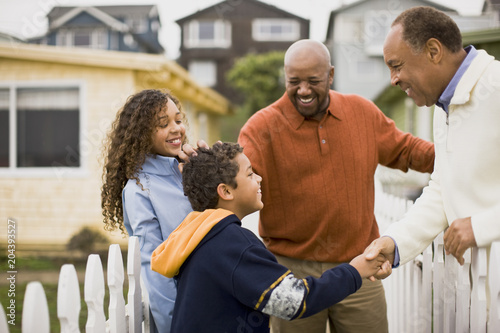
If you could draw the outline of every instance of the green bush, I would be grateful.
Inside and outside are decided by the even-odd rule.
[[[100,245],[105,245],[109,243],[108,238],[100,232],[93,229],[87,226],[85,226],[77,233],[73,235],[67,244],[67,250],[76,250],[80,251],[84,253],[90,253],[95,252],[96,248]]]

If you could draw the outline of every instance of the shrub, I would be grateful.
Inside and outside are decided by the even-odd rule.
[[[81,227],[80,231],[73,235],[69,241],[66,246],[68,250],[76,250],[81,251],[85,253],[90,253],[94,252],[98,245],[101,245],[109,243],[108,238],[100,232],[93,229],[87,226],[86,226],[82,228]]]

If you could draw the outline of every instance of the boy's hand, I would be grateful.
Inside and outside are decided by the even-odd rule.
[[[357,269],[362,279],[363,278],[368,278],[372,281],[376,281],[374,275],[387,277],[391,274],[392,270],[392,266],[390,262],[386,258],[384,255],[380,254],[374,259],[370,260],[366,259],[365,252],[351,260],[350,264]]]

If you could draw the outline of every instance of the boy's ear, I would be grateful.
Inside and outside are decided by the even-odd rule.
[[[226,200],[226,201],[234,199],[233,198],[233,194],[231,188],[227,185],[222,183],[220,184],[219,184],[217,188],[217,192],[219,196],[222,200]]]

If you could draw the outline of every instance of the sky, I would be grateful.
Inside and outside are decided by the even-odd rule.
[[[0,0],[0,31],[24,39],[44,34],[47,29],[46,15],[55,6],[77,6],[154,4],[158,6],[160,18],[162,25],[159,35],[160,42],[166,50],[167,58],[175,59],[178,55],[180,43],[180,27],[174,22],[197,11],[221,2],[222,0],[85,0]],[[260,0],[293,14],[310,20],[310,38],[320,41],[324,41],[330,12],[338,8],[343,4],[349,4],[359,0]],[[457,10],[462,15],[479,15],[485,0],[434,0],[435,3],[441,4]],[[228,0],[229,4],[237,4],[240,0]],[[407,0],[387,0],[391,2]]]

